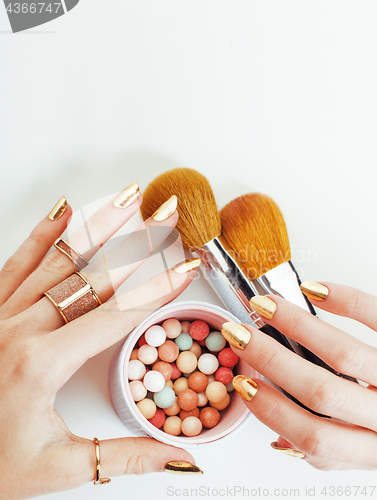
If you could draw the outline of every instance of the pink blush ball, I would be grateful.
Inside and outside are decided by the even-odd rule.
[[[162,324],[162,328],[164,329],[166,333],[166,337],[169,339],[174,339],[178,337],[182,332],[181,322],[176,319],[172,318],[169,319],[165,320]]]
[[[218,359],[221,365],[227,367],[231,368],[231,367],[235,366],[239,359],[237,355],[233,352],[231,348],[226,348],[221,351],[220,351],[218,355]]]
[[[215,373],[215,380],[224,384],[225,385],[227,385],[231,383],[233,379],[233,373],[231,369],[227,367],[221,366]]]
[[[192,322],[189,328],[189,333],[192,338],[197,341],[201,341],[205,339],[208,335],[210,330],[208,324],[205,322],[201,320],[194,320],[196,321]]]
[[[165,421],[165,414],[162,409],[158,408],[157,409],[155,414],[151,419],[150,417],[149,422],[153,425],[158,428],[161,428],[163,425]]]

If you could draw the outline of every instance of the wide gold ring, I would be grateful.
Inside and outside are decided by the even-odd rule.
[[[44,294],[52,303],[56,308],[66,323],[70,322],[79,317],[96,308],[101,305],[101,301],[89,282],[79,272],[75,272],[70,276],[54,287],[44,293]]]

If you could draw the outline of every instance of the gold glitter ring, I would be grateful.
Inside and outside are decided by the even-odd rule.
[[[89,265],[88,261],[76,250],[67,242],[61,238],[58,238],[54,243],[55,248],[56,248],[61,252],[67,256],[73,263],[77,271],[80,271],[88,265]]]
[[[111,478],[100,478],[100,449],[99,442],[98,438],[93,438],[93,440],[95,444],[96,464],[96,474],[94,482],[94,485],[98,485],[107,484],[111,482]]]
[[[85,314],[101,305],[101,301],[91,285],[79,272],[75,272],[70,276],[54,287],[44,293],[47,298],[51,301],[66,322],[67,323]]]

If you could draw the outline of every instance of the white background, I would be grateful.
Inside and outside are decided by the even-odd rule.
[[[209,178],[221,207],[237,195],[252,191],[266,192],[278,202],[286,218],[294,258],[304,279],[338,281],[376,294],[376,211],[377,9],[376,1],[231,1],[215,0],[114,1],[82,0],[69,14],[28,32],[12,35],[4,7],[0,7],[0,202],[0,264],[14,251],[38,220],[45,216],[63,193],[76,210],[137,180],[142,189],[159,173],[176,166],[194,167]],[[75,491],[53,494],[55,500],[84,499],[168,498],[167,487],[181,488],[241,486],[247,488],[300,488],[303,499],[306,487],[316,486],[317,495],[324,485],[377,485],[376,472],[320,472],[299,461],[272,450],[269,445],[277,436],[252,417],[242,431],[220,445],[194,452],[197,463],[206,473],[201,477],[181,477],[165,474],[114,478],[112,484],[96,489],[91,483]],[[107,374],[113,347],[90,361],[59,391],[57,408],[73,432],[90,438],[96,435],[101,439],[129,435],[111,407],[107,389]],[[376,336],[352,322],[325,315],[328,320],[377,346]],[[219,302],[202,279],[185,291],[183,298]],[[141,281],[148,277],[150,268],[139,274]]]

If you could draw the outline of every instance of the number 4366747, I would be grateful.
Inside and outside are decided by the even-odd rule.
[[[9,3],[6,8],[7,12],[12,13],[40,13],[44,12],[53,13],[57,13],[62,6],[61,2],[55,3],[41,3],[36,3]]]

